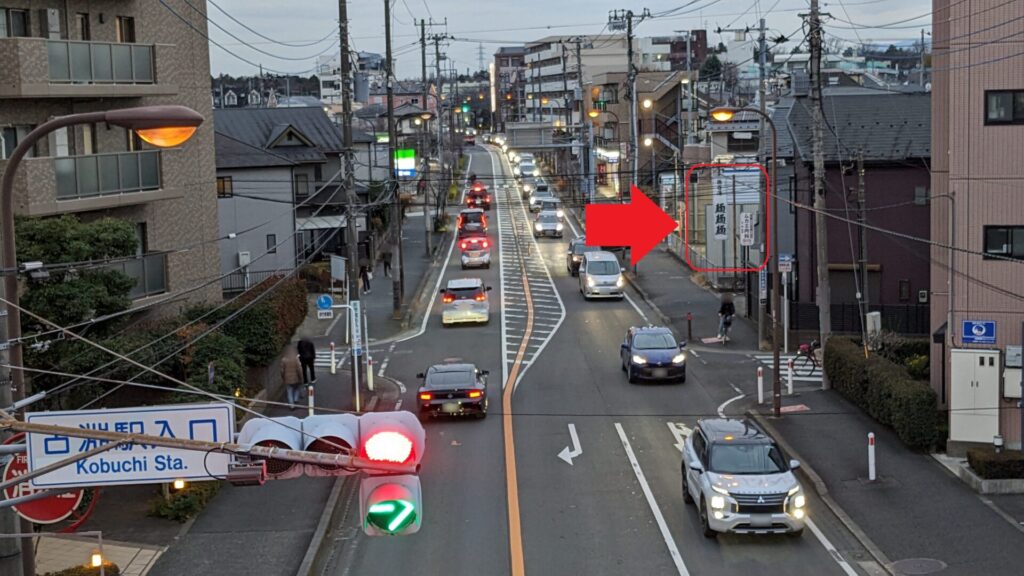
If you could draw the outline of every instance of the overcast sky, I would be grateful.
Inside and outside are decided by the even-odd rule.
[[[798,14],[807,11],[807,0],[650,0],[634,4],[609,0],[393,0],[393,46],[399,78],[419,76],[420,62],[418,21],[422,18],[443,24],[428,28],[428,34],[446,32],[455,37],[446,50],[460,71],[479,69],[478,50],[482,42],[485,67],[499,46],[520,44],[550,35],[602,33],[611,10],[627,7],[638,13],[646,8],[656,15],[676,9],[672,14],[647,20],[636,28],[637,36],[671,35],[674,30],[703,28],[709,30],[709,45],[721,40],[715,28],[757,27],[759,16],[765,16],[770,38],[781,34],[803,38]],[[262,65],[269,72],[309,74],[313,69],[314,55],[338,52],[338,0],[208,0],[210,37],[237,57],[214,45],[210,47],[212,73],[255,74],[259,68],[238,58]],[[920,38],[920,29],[930,30],[931,0],[822,0],[822,11],[835,17],[826,21],[826,36],[840,37],[853,42],[882,43]],[[348,0],[353,49],[384,54],[384,0]],[[218,6],[242,23],[274,41],[307,46],[283,46],[257,36],[218,10]],[[233,38],[215,25],[222,27],[239,38]],[[890,25],[885,28],[862,28],[880,25]],[[428,66],[434,62],[428,50]]]

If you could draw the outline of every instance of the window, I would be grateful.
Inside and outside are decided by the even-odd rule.
[[[136,230],[137,244],[136,255],[141,256],[149,252],[147,223],[141,222],[136,224]]]
[[[225,177],[217,177],[216,181],[217,183],[217,198],[231,198],[233,195],[233,179],[230,175]]]
[[[309,178],[307,174],[294,174],[294,190],[295,196],[309,196]]]
[[[916,186],[914,193],[914,203],[917,205],[924,205],[928,204],[929,199],[929,195],[927,187],[921,186]]]
[[[83,41],[90,41],[91,37],[89,15],[86,13],[77,13],[75,17],[75,24],[78,38]]]
[[[900,301],[909,301],[911,292],[910,281],[911,280],[905,279],[899,281],[898,296]]]
[[[318,164],[314,166],[314,186],[320,186],[322,182],[323,178],[322,171],[322,165]]]
[[[4,126],[0,131],[0,136],[2,136],[2,146],[0,146],[0,159],[5,159],[10,157],[13,153],[19,142],[23,140],[32,130],[35,126],[27,125],[19,125],[15,126]],[[28,157],[35,157],[35,146],[25,155]]]
[[[24,10],[8,9],[0,8],[0,37],[27,37],[29,28],[28,19],[28,12]]]
[[[116,20],[116,25],[117,41],[121,43],[135,43],[136,41],[134,17],[118,16]]]
[[[994,256],[1006,258],[1024,259],[1024,226],[984,226],[984,251],[986,259],[990,259]]]
[[[1024,124],[1024,90],[998,90],[998,91],[985,91],[985,125],[991,125]]]
[[[267,234],[266,237],[266,249],[268,254],[275,254],[277,251],[277,245],[276,234]]]

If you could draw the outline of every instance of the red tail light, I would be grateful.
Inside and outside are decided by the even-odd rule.
[[[485,201],[487,202],[491,202],[491,198],[490,195],[488,195],[485,197]]]
[[[469,398],[478,398],[482,396],[483,395],[482,391],[475,390],[469,392],[468,395]]]
[[[478,294],[475,298],[476,301],[481,302],[485,301],[486,297],[484,294]]]
[[[450,303],[454,302],[455,299],[454,295],[452,295],[448,294],[443,297],[443,303]]]
[[[489,245],[488,241],[484,240],[483,243],[482,247],[484,248],[488,248],[489,246]]]
[[[432,394],[428,392],[424,392],[419,394],[419,399],[422,400],[431,400],[432,398]]]
[[[461,248],[462,250],[466,250],[468,245],[467,242],[463,241],[461,244]]]

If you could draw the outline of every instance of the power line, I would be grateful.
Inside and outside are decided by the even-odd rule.
[[[208,4],[212,5],[230,19],[255,35],[266,40],[270,43],[276,44],[287,47],[293,47],[297,48],[313,46],[321,43],[336,36],[337,32],[333,30],[323,37],[314,41],[303,43],[295,43],[276,40],[265,35],[252,28],[236,18],[230,13],[217,4],[214,0],[207,0]]]

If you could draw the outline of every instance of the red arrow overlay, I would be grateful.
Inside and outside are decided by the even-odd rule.
[[[587,204],[586,209],[586,245],[591,246],[630,246],[631,262],[634,266],[652,249],[677,227],[677,222],[639,190],[635,185],[631,185],[631,204]]]

